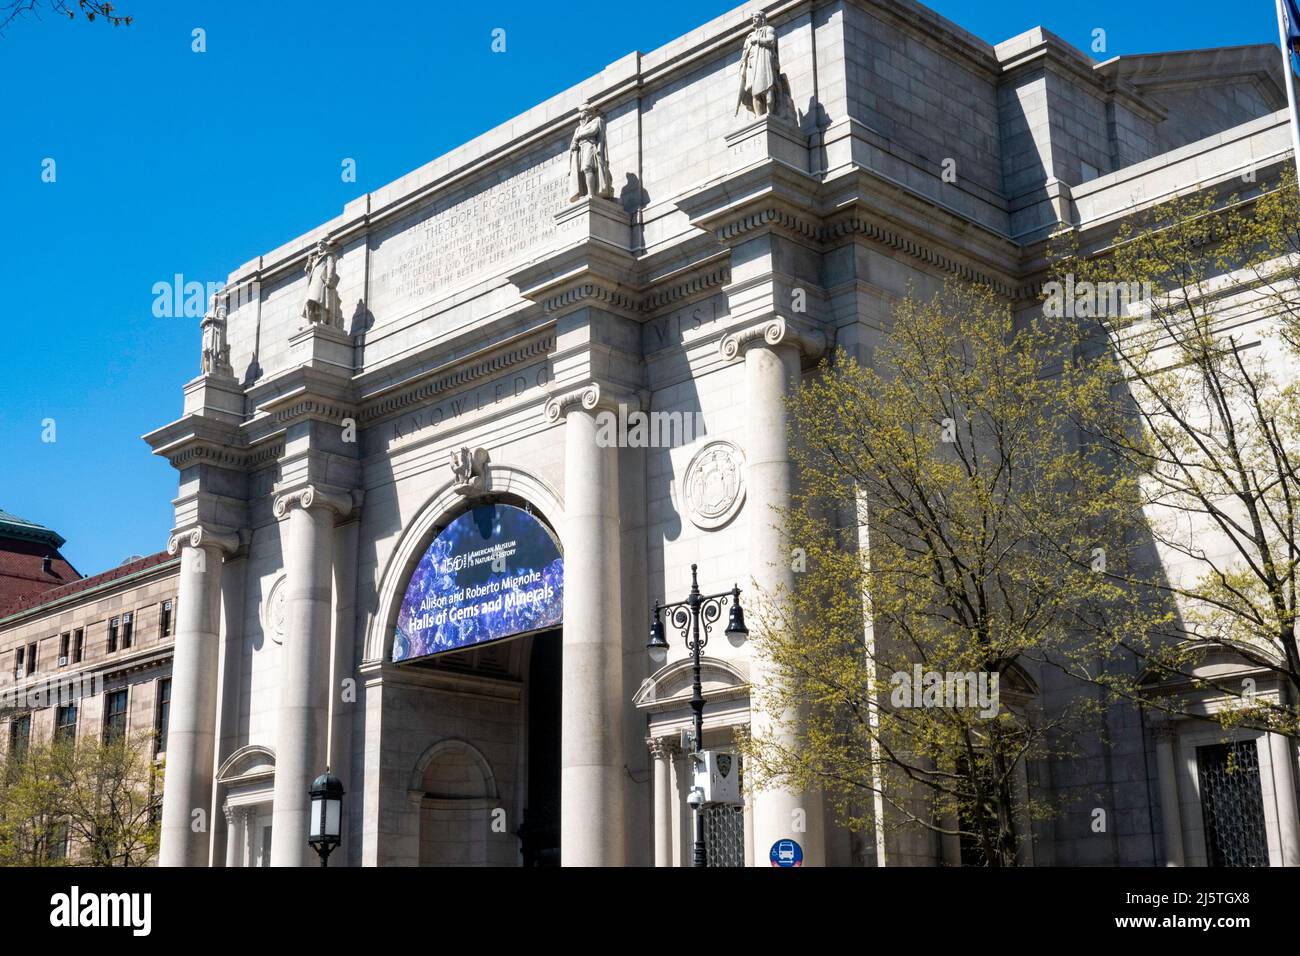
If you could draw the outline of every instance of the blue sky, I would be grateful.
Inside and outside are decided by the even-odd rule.
[[[182,273],[187,280],[222,281],[231,269],[337,214],[345,202],[384,184],[598,71],[635,48],[647,52],[736,6],[731,0],[435,3],[399,0],[361,4],[344,2],[120,0],[120,9],[137,19],[128,29],[49,17],[14,24],[0,40],[0,207],[6,227],[0,242],[0,508],[52,527],[69,540],[63,552],[84,575],[106,570],[131,554],[160,550],[170,527],[178,475],[139,436],[180,416],[182,385],[198,371],[198,320],[154,317],[152,285]],[[1016,0],[934,0],[932,8],[994,43],[1040,24],[1086,50],[1097,26],[1106,30],[1109,55],[1277,41],[1273,0],[1169,3],[1141,0],[1056,4]],[[357,160],[357,182],[342,183],[339,166],[345,156]],[[506,53],[490,51],[493,29],[506,29]],[[194,28],[206,30],[206,53],[191,51]],[[55,182],[41,181],[45,159],[54,159]],[[55,442],[43,441],[46,419],[54,420]]]

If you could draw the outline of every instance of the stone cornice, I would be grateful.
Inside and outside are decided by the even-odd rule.
[[[1008,296],[1014,293],[1013,287],[997,277],[947,256],[934,247],[899,233],[877,222],[854,216],[847,216],[838,220],[824,228],[821,234],[824,241],[850,236],[862,236],[880,245],[942,270],[965,280],[985,284]]]
[[[661,282],[641,300],[639,311],[646,316],[693,299],[710,290],[725,285],[731,281],[731,271],[729,263],[719,262],[710,269],[696,273],[689,278],[675,282]]]
[[[540,303],[545,311],[552,315],[566,313],[587,305],[594,305],[605,310],[627,315],[635,315],[641,311],[641,298],[614,283],[591,280],[573,285],[557,295],[541,298]]]
[[[825,354],[830,348],[831,340],[827,332],[808,323],[798,321],[781,316],[775,316],[735,332],[724,335],[719,343],[719,351],[724,361],[732,361],[743,354],[750,345],[761,344],[769,348],[784,345],[794,346],[806,358],[815,360]]]
[[[307,510],[321,508],[332,510],[340,518],[349,517],[358,507],[357,496],[358,492],[351,493],[327,490],[317,485],[307,485],[278,495],[274,501],[272,510],[276,520],[284,520],[295,506]]]

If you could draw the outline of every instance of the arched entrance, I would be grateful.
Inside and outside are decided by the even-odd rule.
[[[546,865],[559,863],[561,648],[563,568],[556,531],[529,503],[511,494],[491,494],[470,500],[460,499],[437,519],[410,530],[393,561],[402,568],[396,579],[386,573],[383,585],[391,631],[384,639],[381,766],[403,765],[407,783],[400,842],[386,844],[381,833],[379,860],[410,865]],[[367,647],[375,647],[373,629]]]

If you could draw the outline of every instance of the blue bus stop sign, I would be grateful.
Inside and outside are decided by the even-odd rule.
[[[770,853],[770,866],[787,868],[792,867],[801,867],[803,862],[803,852],[801,847],[796,841],[788,839],[782,839],[773,844]]]

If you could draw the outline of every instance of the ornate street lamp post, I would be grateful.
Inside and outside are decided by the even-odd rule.
[[[730,603],[729,621],[724,631],[729,640],[737,644],[748,636],[740,600],[740,589],[735,585],[731,591],[712,595],[702,595],[698,586],[697,565],[691,564],[692,582],[689,596],[685,601],[661,607],[657,600],[654,605],[649,640],[647,647],[652,661],[658,665],[667,659],[668,646],[660,613],[666,614],[672,627],[678,631],[692,655],[693,671],[693,690],[690,705],[694,713],[693,758],[697,767],[702,749],[702,733],[704,702],[701,679],[701,653],[707,642],[711,627],[721,616],[723,607]],[[692,786],[688,800],[695,812],[695,836],[693,866],[706,867],[702,809],[703,794],[699,787]]]
[[[340,780],[332,774],[327,766],[326,772],[315,779],[309,793],[311,802],[308,842],[316,851],[320,857],[322,867],[327,867],[329,853],[340,844],[342,815],[341,811],[344,789]]]

